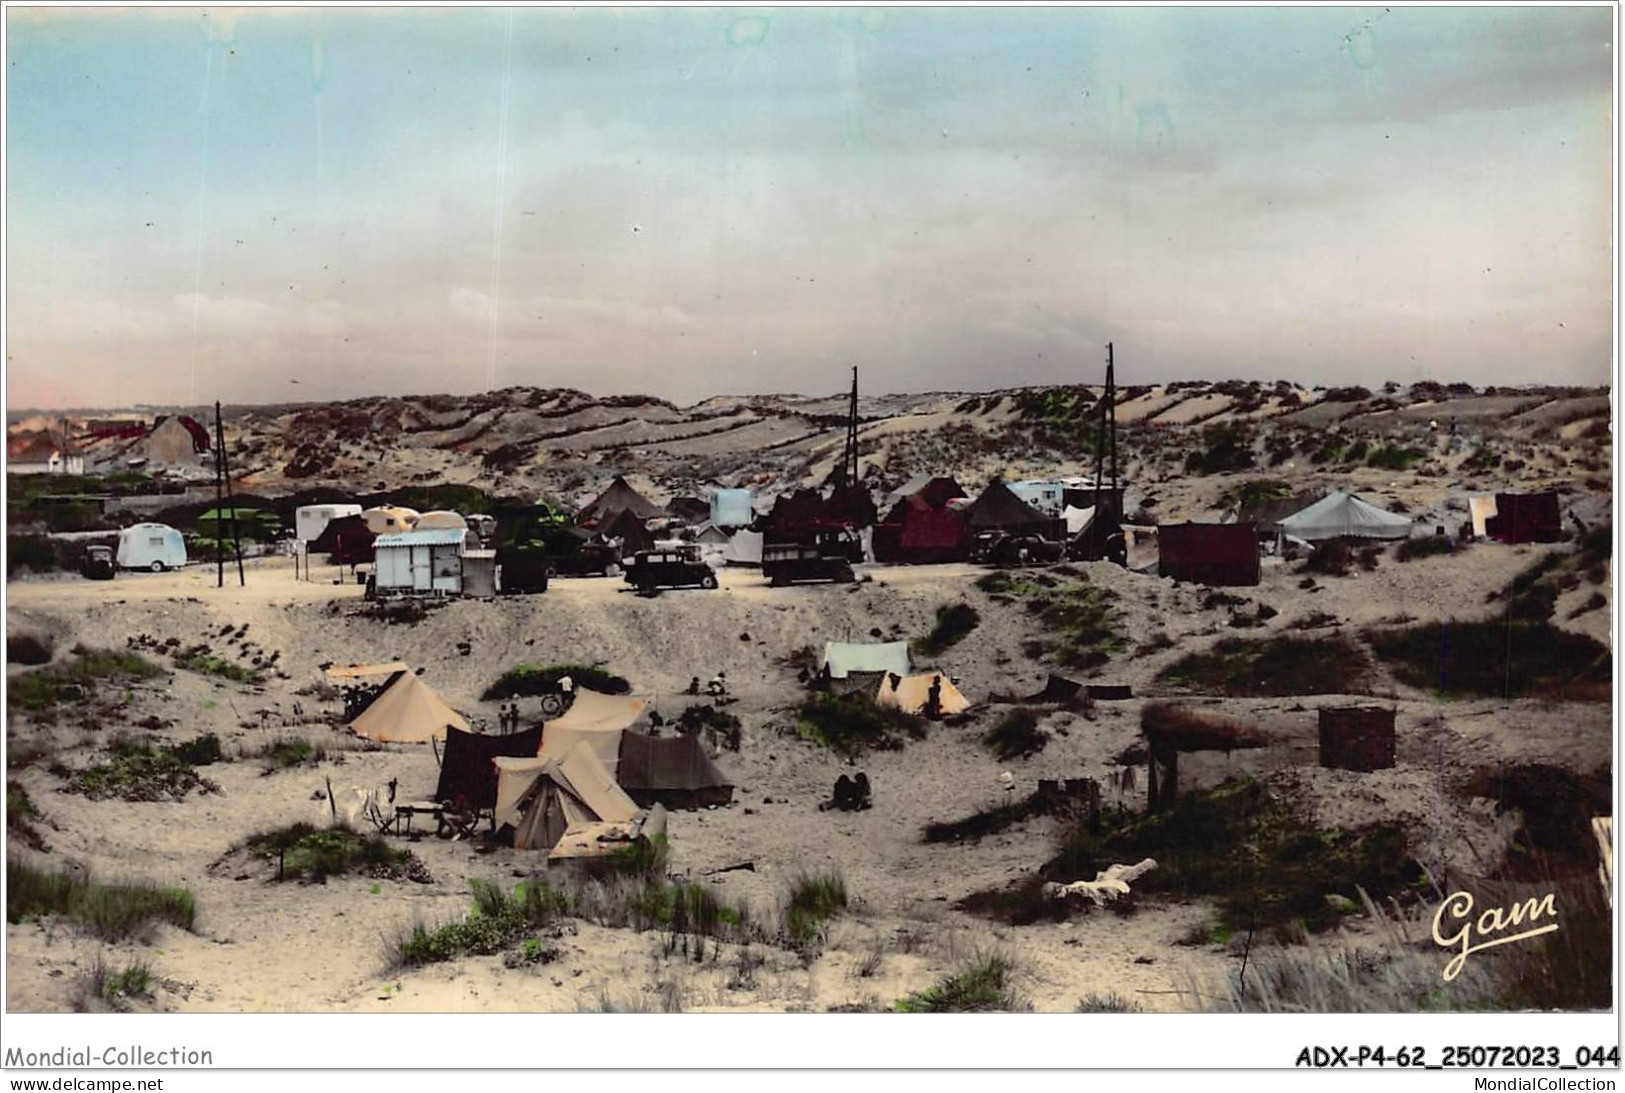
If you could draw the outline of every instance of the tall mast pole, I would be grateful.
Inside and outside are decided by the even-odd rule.
[[[218,451],[219,478],[223,479],[225,493],[230,513],[230,526],[238,572],[241,586],[246,586],[238,521],[230,480],[229,466],[224,438],[220,402],[216,402],[216,440]],[[223,558],[221,560],[219,578],[220,584],[223,585]],[[223,543],[221,543],[221,553],[223,556]]]
[[[843,457],[843,476],[848,486],[855,486],[858,479],[857,433],[858,429],[858,366],[853,366],[846,445],[846,450]]]
[[[1120,506],[1120,497],[1118,491],[1117,433],[1115,414],[1116,402],[1113,343],[1108,342],[1107,390],[1110,445],[1110,471],[1113,512],[1114,519],[1120,519],[1122,514],[1116,511]]]
[[[223,531],[224,509],[223,464],[224,454],[220,423],[220,409],[218,401],[216,407],[216,447],[215,456],[216,512],[215,531],[217,570],[217,588],[223,588],[224,576],[224,548]]]

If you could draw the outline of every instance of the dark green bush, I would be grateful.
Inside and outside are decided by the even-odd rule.
[[[1007,984],[1013,967],[1006,959],[997,955],[987,955],[970,960],[959,971],[930,988],[912,994],[896,1003],[894,1009],[903,1013],[962,1013],[1007,1012],[1020,1008],[1020,1004]]]
[[[979,612],[973,607],[965,603],[943,604],[937,608],[934,627],[925,636],[916,640],[913,645],[915,652],[927,656],[937,656],[964,639],[980,622]]]
[[[190,931],[196,914],[194,894],[182,888],[161,888],[142,882],[104,884],[63,873],[45,873],[19,861],[7,859],[7,921],[13,923],[48,914],[58,915],[87,927],[93,934],[111,941],[119,941],[144,931],[152,923],[167,922]]]
[[[629,693],[631,689],[629,680],[596,667],[577,664],[560,664],[543,666],[521,663],[507,671],[481,695],[482,700],[488,701],[555,693],[559,679],[568,675],[576,687],[585,687],[603,694],[620,695]]]
[[[902,747],[904,738],[922,739],[926,734],[923,719],[895,707],[877,705],[866,692],[855,691],[844,694],[816,693],[802,703],[797,712],[797,731],[799,735],[844,755],[857,755],[868,749],[893,750]]]
[[[1433,623],[1402,629],[1365,631],[1365,641],[1401,682],[1444,695],[1481,695],[1505,697],[1546,697],[1605,701],[1609,696],[1608,687],[1611,676],[1611,657],[1608,648],[1592,638],[1553,627],[1547,622],[1494,621]]]
[[[70,662],[22,673],[10,680],[9,701],[24,709],[41,710],[66,702],[84,700],[97,682],[145,680],[163,676],[163,669],[135,653],[106,650],[88,650],[77,654]]]
[[[1369,658],[1339,634],[1314,638],[1283,636],[1264,639],[1225,638],[1217,642],[1209,651],[1189,654],[1163,669],[1157,676],[1158,681],[1184,686],[1201,693],[1241,697],[1257,697],[1338,693],[1349,694],[1365,693],[1370,684]]]
[[[1049,740],[1049,735],[1038,728],[1038,715],[1032,710],[1025,707],[1016,707],[1004,715],[995,726],[984,735],[983,742],[998,760],[1005,761],[1029,756],[1043,750]]]

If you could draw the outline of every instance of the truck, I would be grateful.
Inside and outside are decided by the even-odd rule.
[[[848,558],[830,552],[818,545],[794,542],[764,544],[762,555],[762,573],[773,587],[783,587],[797,582],[824,581],[839,583],[852,583],[856,578]]]

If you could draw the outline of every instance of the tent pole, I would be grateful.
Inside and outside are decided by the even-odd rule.
[[[215,530],[217,568],[217,588],[223,588],[224,574],[224,544],[221,536],[223,512],[223,446],[219,439],[221,434],[220,417],[220,403],[216,402],[216,448],[215,457],[216,513]]]

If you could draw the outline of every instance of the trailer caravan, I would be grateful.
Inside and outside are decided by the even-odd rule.
[[[183,567],[188,561],[184,539],[179,531],[167,525],[156,523],[141,523],[122,530],[119,534],[116,559],[119,567],[125,569],[148,569],[154,572]]]
[[[298,540],[309,543],[318,539],[331,521],[348,516],[359,516],[362,512],[361,506],[356,504],[323,504],[298,507],[296,511],[296,536]]]

